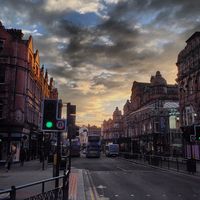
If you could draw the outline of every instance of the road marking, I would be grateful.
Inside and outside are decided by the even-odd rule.
[[[120,195],[116,194],[113,196],[117,197]]]
[[[124,172],[126,172],[128,171],[120,167],[117,167],[117,169],[119,169]]]
[[[91,176],[88,170],[85,172],[87,172],[87,176],[89,181],[89,183],[91,187],[89,189],[90,194],[91,198],[91,200],[96,200],[100,198],[97,192],[94,184]]]
[[[94,194],[92,188],[89,188],[90,196],[91,196],[91,200],[95,200]]]
[[[149,197],[152,195],[148,194],[145,196]]]
[[[134,197],[134,194],[129,195],[132,197]]]
[[[77,175],[79,174],[75,173],[71,173],[70,175],[69,182],[70,182],[69,189],[69,195],[70,199],[76,199],[77,198],[76,194],[77,196]]]
[[[105,189],[106,187],[107,186],[100,185],[95,188],[101,189]]]

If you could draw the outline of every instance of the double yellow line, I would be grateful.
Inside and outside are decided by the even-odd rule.
[[[92,179],[90,174],[88,170],[86,170],[87,175],[89,182],[90,186],[89,191],[91,199],[92,200],[100,200],[101,199],[98,194]]]

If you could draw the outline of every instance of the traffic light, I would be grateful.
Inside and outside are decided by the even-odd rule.
[[[61,131],[66,131],[66,121],[65,119],[61,119],[62,107],[62,101],[60,100],[45,99],[44,101],[43,99],[42,120],[42,131],[46,131],[46,132],[50,131],[52,132]]]
[[[56,130],[57,116],[57,100],[53,100],[45,99],[43,102],[43,109],[42,126],[42,130],[45,131],[49,131]]]
[[[194,127],[194,131],[196,139],[196,141],[200,141],[200,125],[195,125]]]
[[[71,105],[71,103],[68,103],[67,106],[67,125],[68,129],[69,137],[71,137],[71,139],[76,137],[76,128],[75,124],[76,120],[76,105]]]
[[[79,126],[76,126],[76,136],[79,136]]]

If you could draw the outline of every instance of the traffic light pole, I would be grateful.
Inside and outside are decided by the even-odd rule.
[[[44,148],[44,132],[42,132],[42,170],[44,170],[45,166],[45,161]]]
[[[71,126],[70,123],[68,127],[69,141],[69,159],[68,170],[70,174],[71,171],[71,150],[72,146],[71,139]]]
[[[60,153],[61,147],[60,145],[61,141],[61,132],[57,132],[57,142],[56,157],[56,167],[55,176],[58,177],[59,175],[60,161],[60,157],[61,157]],[[59,179],[56,179],[55,182],[55,188],[58,188],[59,186]]]

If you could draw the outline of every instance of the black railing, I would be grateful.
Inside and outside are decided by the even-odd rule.
[[[11,186],[11,189],[8,189],[0,191],[0,196],[4,196],[3,199],[8,200],[68,200],[69,182],[69,171],[64,171],[64,174],[60,176],[46,179],[39,181],[19,186]],[[46,187],[47,183],[51,183],[57,180],[61,180],[62,180],[62,184],[61,181],[59,183],[59,187],[55,188],[52,184],[48,185],[48,188]],[[35,188],[33,187],[35,186],[43,186],[39,188],[41,189]],[[29,196],[28,197],[25,195],[29,194]],[[28,192],[26,189],[29,189]],[[31,189],[32,186],[33,188]]]
[[[200,172],[196,168],[196,163],[200,161],[198,161],[194,159],[188,159],[176,157],[170,157],[154,155],[143,154],[137,153],[124,152],[119,155],[125,158],[133,160],[135,162],[144,164],[151,165],[167,169],[179,171],[184,172],[192,172],[190,173]]]

